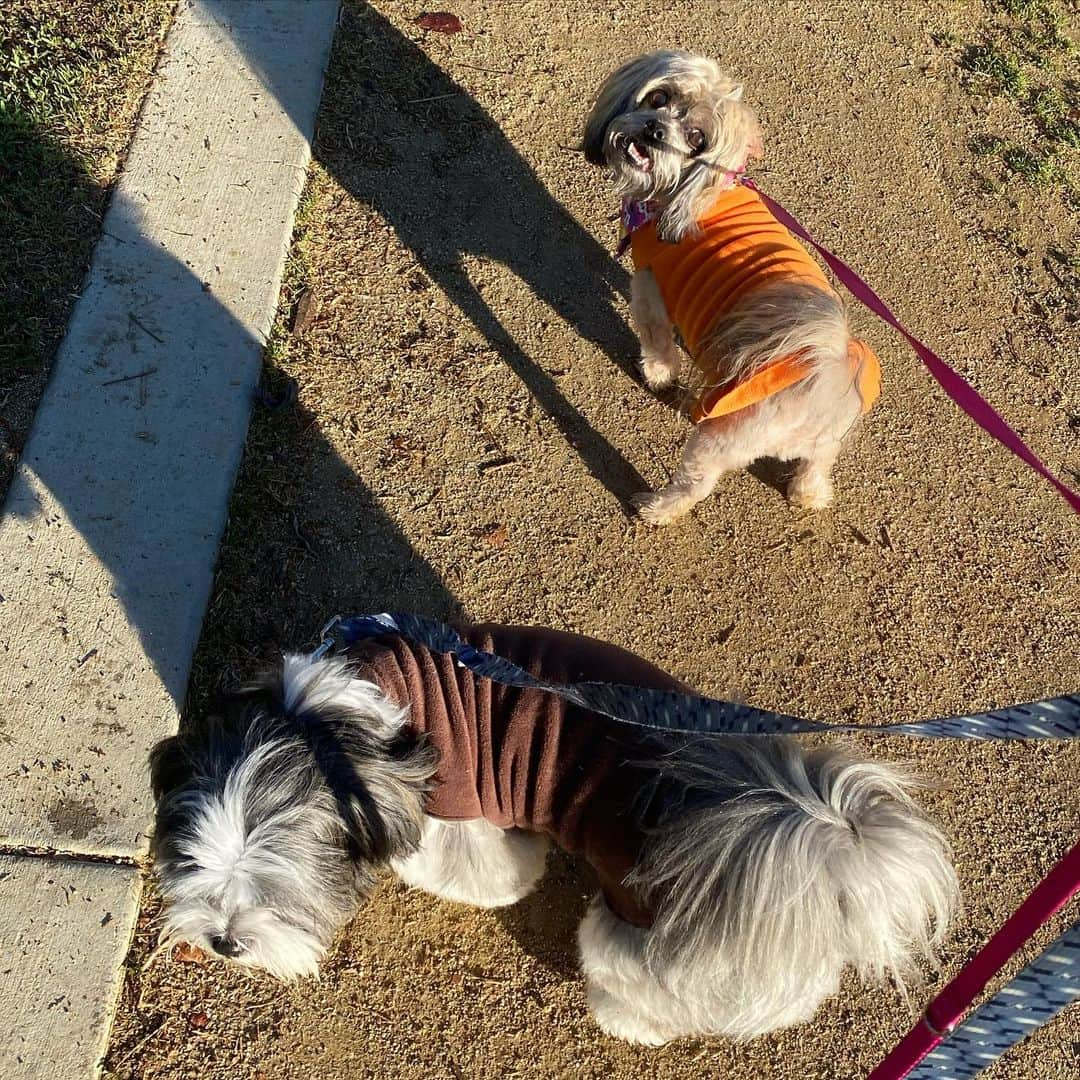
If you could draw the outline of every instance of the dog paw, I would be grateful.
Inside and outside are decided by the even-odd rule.
[[[803,509],[816,510],[827,508],[833,502],[834,490],[831,482],[800,483],[796,481],[789,486],[788,497],[790,504]]]
[[[659,357],[642,356],[639,365],[645,385],[654,392],[663,390],[673,385],[677,378],[679,363],[668,358]]]
[[[679,517],[683,511],[681,507],[673,503],[669,497],[660,492],[644,492],[632,495],[630,501],[640,518],[649,524],[656,526],[664,525]]]
[[[659,1046],[669,1041],[671,1036],[662,1032],[646,1018],[642,1016],[625,1003],[604,990],[593,987],[588,991],[588,1000],[591,1011],[598,1026],[607,1034],[626,1041],[642,1045]]]

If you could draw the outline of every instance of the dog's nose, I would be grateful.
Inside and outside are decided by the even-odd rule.
[[[663,125],[658,120],[649,120],[645,126],[644,131],[647,136],[654,141],[661,144],[665,141]]]
[[[227,935],[221,935],[212,937],[210,943],[214,952],[224,957],[231,958],[237,957],[243,950],[243,946],[233,938]]]

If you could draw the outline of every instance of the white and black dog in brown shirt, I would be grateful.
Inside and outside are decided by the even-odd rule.
[[[849,965],[865,978],[910,978],[946,932],[956,901],[956,883],[944,838],[914,805],[902,773],[831,748],[807,750],[794,738],[693,737],[648,733],[577,707],[543,691],[496,685],[442,656],[398,637],[384,637],[324,659],[287,655],[279,668],[155,749],[152,762],[157,811],[153,856],[167,906],[165,934],[288,979],[313,974],[336,932],[352,917],[386,865],[408,883],[448,899],[489,907],[513,904],[536,886],[551,842],[587,861],[599,890],[579,929],[579,946],[590,1006],[606,1032],[653,1045],[691,1033],[744,1038],[809,1019]],[[552,682],[603,681],[685,691],[678,681],[635,655],[589,638],[543,629],[485,625],[461,631],[466,640]]]

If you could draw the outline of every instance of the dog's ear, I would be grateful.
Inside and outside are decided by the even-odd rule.
[[[191,760],[186,748],[186,741],[182,735],[174,735],[158,742],[151,750],[149,757],[151,784],[154,797],[158,800],[180,787],[191,778]]]
[[[581,147],[587,160],[592,164],[601,166],[606,163],[605,154],[606,134],[611,123],[628,109],[637,94],[649,80],[661,72],[676,54],[669,52],[657,52],[634,57],[610,74],[601,86],[586,122]]]
[[[759,122],[753,109],[742,101],[742,85],[735,85],[723,99],[717,113],[716,145],[710,157],[722,169],[737,169],[743,166],[750,160],[760,158],[763,152],[762,135]]]
[[[717,108],[714,141],[706,159],[696,161],[686,169],[676,192],[665,209],[658,223],[658,235],[665,241],[676,242],[695,229],[697,220],[706,209],[715,189],[723,184],[730,186],[732,173],[742,169],[749,161],[760,157],[762,153],[761,129],[752,108],[742,102],[742,86],[733,83],[731,88],[724,94]]]
[[[620,77],[624,69],[620,69],[608,78],[601,87],[586,121],[580,148],[591,165],[605,166],[605,149],[607,129],[613,120],[624,111],[627,101]]]
[[[406,741],[386,747],[384,753],[352,758],[353,780],[347,797],[341,804],[343,821],[355,856],[367,863],[382,865],[390,859],[411,854],[419,846],[423,827],[423,804],[416,792],[429,780],[435,769],[435,756],[431,748]]]

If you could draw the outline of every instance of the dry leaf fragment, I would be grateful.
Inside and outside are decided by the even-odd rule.
[[[291,333],[298,338],[303,335],[313,321],[317,311],[317,307],[313,290],[309,288],[304,288],[297,299],[294,309],[291,325]]]
[[[493,547],[500,548],[504,546],[507,540],[508,532],[505,525],[493,524],[480,532],[479,536],[484,542]]]
[[[198,947],[185,941],[176,945],[171,952],[171,958],[174,962],[185,963],[206,964],[208,960],[207,955]]]
[[[423,12],[415,20],[416,25],[424,29],[449,34],[461,32],[463,28],[460,19],[454,14],[447,12]]]

